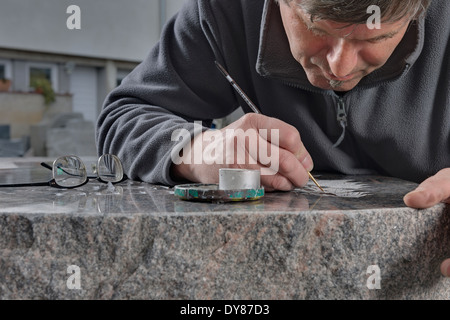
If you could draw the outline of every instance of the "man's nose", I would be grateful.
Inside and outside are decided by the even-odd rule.
[[[354,72],[357,65],[358,53],[355,47],[350,43],[344,39],[338,39],[331,47],[327,55],[328,64],[329,64],[331,71],[335,77],[343,78],[349,75]]]

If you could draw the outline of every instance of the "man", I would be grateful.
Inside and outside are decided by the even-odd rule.
[[[183,159],[194,159],[196,151],[224,145],[225,152],[217,152],[216,157],[226,157],[227,148],[238,148],[226,139],[226,130],[277,129],[278,136],[264,135],[258,136],[258,146],[274,148],[279,157],[277,170],[261,177],[262,184],[269,190],[287,190],[307,184],[309,170],[340,172],[346,174],[382,174],[422,183],[415,191],[405,196],[405,204],[417,208],[425,208],[450,199],[450,69],[448,55],[450,51],[450,2],[443,0],[405,0],[284,0],[277,3],[273,0],[188,0],[177,16],[168,23],[158,44],[143,63],[135,69],[107,99],[99,119],[97,136],[99,153],[115,153],[123,160],[127,176],[153,183],[173,184],[186,180],[205,183],[217,182],[219,167],[243,167],[236,162],[212,161],[200,163],[193,161],[176,162],[173,155],[181,153]],[[246,112],[252,112],[215,67],[214,61],[220,62],[260,109],[263,115],[250,113],[215,134],[213,139],[204,139],[212,120],[226,116],[241,105]],[[242,149],[256,162],[244,166],[267,169],[267,165],[248,145]],[[190,148],[173,138],[174,130],[187,129],[191,135]],[[196,132],[194,120],[203,120],[203,133]],[[381,13],[377,26],[376,9]]]

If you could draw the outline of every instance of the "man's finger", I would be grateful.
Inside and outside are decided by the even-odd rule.
[[[450,277],[450,259],[448,259],[443,262],[442,263],[440,267],[441,273],[446,277]]]
[[[407,206],[414,208],[422,209],[431,207],[441,202],[448,202],[450,199],[450,168],[439,171],[435,176],[430,177],[422,183],[413,191],[409,193],[404,197],[404,201]]]
[[[277,174],[286,178],[287,181],[283,181],[279,178],[272,180],[271,186],[277,189],[278,184],[283,187],[277,190],[281,190],[287,191],[295,187],[302,187],[306,185],[309,179],[309,177],[303,163],[298,160],[295,155],[285,149],[279,147],[266,140],[266,136],[262,136],[258,135],[258,141],[253,143],[259,148],[252,148],[246,144],[245,149],[245,153],[248,153],[253,159],[257,159],[262,168],[261,175],[270,174]],[[244,146],[238,146],[238,150],[242,150]],[[288,181],[289,181],[289,188],[288,185]]]
[[[267,135],[266,140],[292,153],[297,158],[307,171],[311,171],[314,167],[312,158],[306,149],[302,141],[298,130],[294,127],[281,120],[258,114],[247,114],[240,119],[242,127],[252,127],[258,130],[267,129]],[[275,135],[277,139],[274,139]]]

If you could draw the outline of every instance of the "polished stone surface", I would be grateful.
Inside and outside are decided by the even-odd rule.
[[[440,261],[450,256],[450,208],[442,204],[426,210],[416,210],[405,207],[401,198],[417,184],[385,177],[323,175],[316,173],[315,177],[327,193],[320,193],[314,183],[291,192],[267,193],[261,200],[244,202],[191,202],[178,199],[171,188],[130,181],[113,186],[93,181],[76,189],[58,189],[45,186],[12,188],[0,188],[0,299],[450,299],[450,279],[443,278],[439,271]],[[0,170],[1,183],[14,180],[15,172],[21,171],[27,181],[47,181],[50,173],[36,164],[20,164]],[[369,289],[368,284],[372,274],[366,271],[373,265],[379,266],[381,289]],[[73,288],[73,276],[68,266],[79,266],[80,289]]]

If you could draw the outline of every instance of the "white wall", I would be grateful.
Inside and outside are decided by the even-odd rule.
[[[159,38],[161,22],[160,17],[161,9],[160,0],[0,0],[1,4],[0,15],[0,48],[19,49],[24,50],[65,54],[131,61],[141,61]],[[68,30],[66,22],[70,15],[66,12],[68,5],[78,5],[81,10],[81,30]],[[166,18],[171,16],[181,7],[183,0],[166,0]]]
[[[98,108],[99,104],[97,100],[97,72],[96,68],[79,66],[74,68],[73,72],[71,73],[70,84],[70,91],[73,95],[73,112],[78,112],[83,114],[85,120],[91,121],[95,123],[98,116]]]

